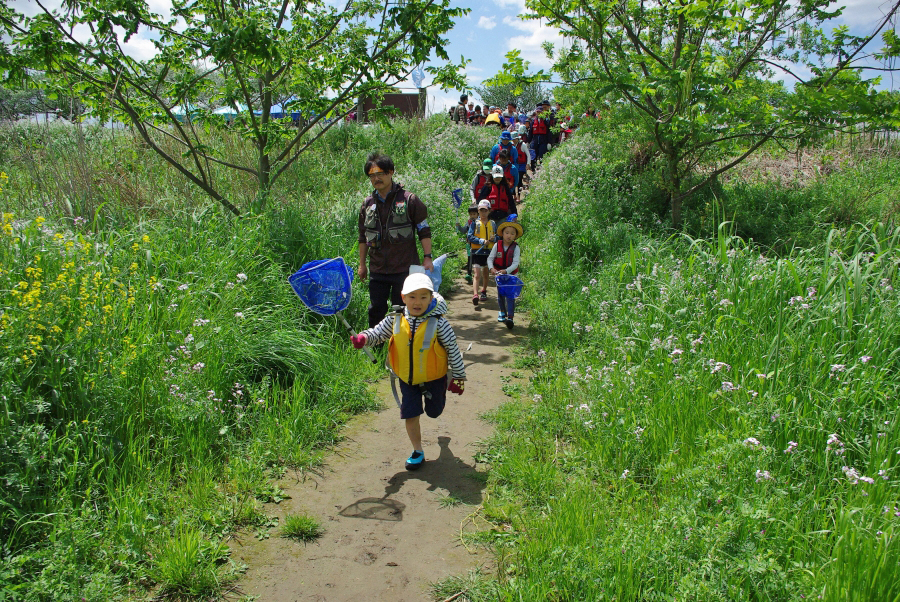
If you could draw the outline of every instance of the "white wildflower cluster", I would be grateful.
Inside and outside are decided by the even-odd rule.
[[[756,470],[756,483],[769,480],[774,480],[770,472],[766,470]]]
[[[826,453],[831,450],[836,455],[842,455],[845,453],[844,444],[839,438],[837,433],[830,434],[826,444]]]
[[[718,362],[711,359],[707,361],[707,365],[710,369],[710,373],[713,374],[717,373],[724,369],[727,373],[731,371],[731,366],[724,362]]]

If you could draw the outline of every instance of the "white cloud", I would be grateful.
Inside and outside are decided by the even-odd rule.
[[[478,19],[477,27],[485,29],[490,30],[496,27],[497,23],[494,17],[487,17],[483,16]]]
[[[494,0],[495,4],[503,8],[512,7],[517,8],[522,13],[525,9],[525,0]]]
[[[531,63],[531,68],[542,69],[548,69],[552,67],[552,62],[546,55],[542,47],[543,43],[550,42],[557,46],[561,45],[565,40],[557,28],[546,25],[542,20],[534,20],[524,21],[520,19],[507,16],[503,18],[503,23],[513,28],[526,33],[526,35],[511,36],[506,42],[506,50],[518,49],[523,59]]]
[[[122,47],[127,55],[137,60],[142,61],[152,59],[158,52],[156,47],[151,40],[137,36],[133,36],[127,43],[122,42]]]
[[[842,15],[833,21],[826,22],[826,32],[830,26],[835,26],[842,23],[852,27],[862,26],[873,30],[892,7],[893,2],[886,0],[840,0],[830,4],[827,10],[834,10],[839,7],[844,7]]]

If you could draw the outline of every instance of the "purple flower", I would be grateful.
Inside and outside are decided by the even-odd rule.
[[[789,453],[793,453],[798,446],[798,443],[794,441],[790,441],[789,440],[787,449],[784,450],[784,453],[788,454]]]
[[[867,363],[873,359],[873,357],[871,356],[865,355],[860,357],[860,362],[865,363]]]

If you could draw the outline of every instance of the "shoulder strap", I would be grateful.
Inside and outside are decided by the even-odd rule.
[[[423,341],[422,350],[425,350],[430,348],[436,334],[437,325],[438,319],[442,316],[432,316],[427,319]]]

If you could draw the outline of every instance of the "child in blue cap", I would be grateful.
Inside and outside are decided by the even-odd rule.
[[[501,150],[508,150],[510,153],[510,159],[514,164],[518,162],[518,153],[513,144],[512,143],[512,134],[507,131],[502,131],[498,143],[492,149],[490,153],[490,158],[496,165],[498,155]]]

